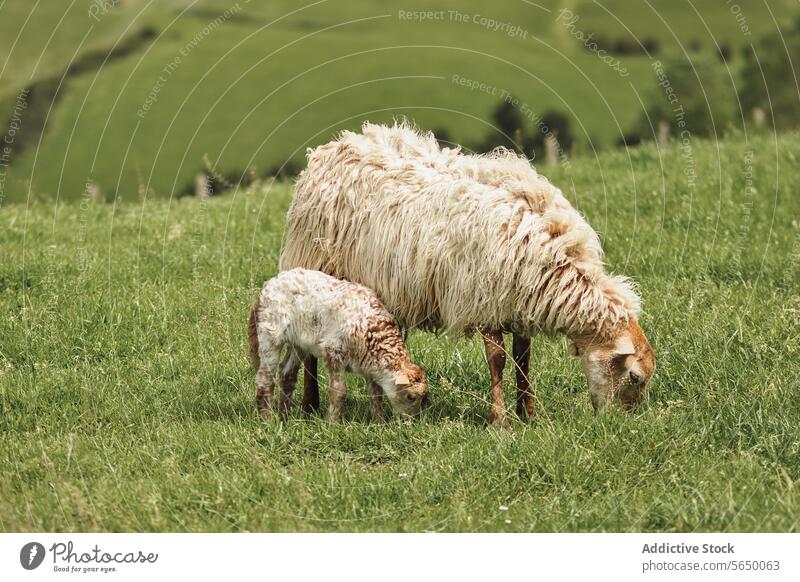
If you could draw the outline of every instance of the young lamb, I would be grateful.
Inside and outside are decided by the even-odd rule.
[[[513,332],[518,384],[518,413],[533,413],[533,398],[527,383],[528,338],[538,334],[566,334],[572,341],[571,351],[581,358],[595,409],[605,407],[616,397],[627,410],[640,402],[655,366],[652,349],[638,324],[640,298],[627,278],[607,274],[602,261],[602,250],[596,233],[556,187],[535,172],[525,159],[503,150],[487,156],[466,156],[456,149],[440,148],[432,134],[423,134],[405,125],[390,127],[366,124],[361,134],[344,131],[338,139],[309,152],[308,166],[299,177],[287,219],[287,233],[280,264],[282,269],[297,267],[312,268],[371,287],[403,326],[465,331],[477,328],[484,338],[492,385],[491,422],[506,425],[501,378],[506,357],[502,333]],[[314,407],[313,360],[307,362],[305,405]]]
[[[423,370],[412,363],[396,322],[370,289],[317,272],[298,268],[283,272],[266,282],[251,311],[248,327],[251,360],[257,372],[256,405],[262,417],[268,417],[273,410],[275,380],[281,349],[286,346],[286,355],[280,366],[281,415],[289,409],[300,364],[307,357],[324,358],[329,374],[330,420],[339,421],[346,392],[345,372],[354,371],[367,379],[372,418],[378,420],[383,416],[382,394],[386,394],[393,408],[402,415],[416,415],[427,400],[427,383]]]

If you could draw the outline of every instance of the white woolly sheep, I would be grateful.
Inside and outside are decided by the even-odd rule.
[[[371,287],[402,326],[461,331],[478,329],[484,338],[492,385],[491,422],[506,425],[501,376],[506,359],[502,332],[513,332],[518,393],[517,410],[520,415],[534,413],[533,399],[527,379],[529,337],[539,334],[565,334],[572,340],[571,351],[581,357],[595,410],[605,406],[616,396],[627,409],[640,401],[655,367],[652,349],[637,323],[640,300],[628,278],[607,275],[602,260],[602,250],[596,233],[557,188],[536,172],[525,159],[503,150],[484,156],[463,155],[458,149],[440,148],[433,135],[404,125],[386,126],[365,124],[361,134],[345,131],[337,140],[309,151],[308,166],[299,177],[287,219],[287,232],[280,262],[281,269],[303,267],[318,270]],[[304,408],[315,408],[314,360],[307,360]]]
[[[340,280],[320,272],[294,268],[267,281],[252,308],[248,326],[250,353],[253,365],[257,372],[256,404],[262,417],[268,417],[273,410],[275,377],[282,348],[286,345],[286,355],[280,366],[281,400],[281,413],[285,414],[289,408],[300,364],[305,357],[324,358],[329,373],[330,419],[339,420],[346,391],[344,372],[352,371],[363,375],[367,381],[373,420],[381,419],[383,410],[382,392],[386,394],[394,409],[404,415],[416,415],[427,398],[427,385],[424,372],[412,363],[396,321],[385,309],[372,291],[364,286]]]

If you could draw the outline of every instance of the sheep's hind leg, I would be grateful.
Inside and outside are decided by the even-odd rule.
[[[498,331],[481,332],[484,339],[487,362],[490,370],[491,382],[491,407],[488,419],[490,424],[506,428],[509,426],[506,416],[502,382],[503,370],[506,360],[506,352],[502,332]]]
[[[303,380],[304,388],[302,406],[303,413],[312,414],[318,411],[320,406],[320,401],[318,380],[317,371],[317,358],[309,354],[304,361],[304,369]]]
[[[516,409],[517,415],[521,418],[533,418],[535,415],[535,404],[530,384],[529,374],[530,352],[531,339],[527,337],[514,334],[512,350],[515,369],[517,392]]]
[[[280,372],[281,399],[280,404],[280,413],[283,417],[287,414],[292,402],[292,397],[296,383],[300,366],[302,362],[300,356],[296,350],[290,347],[287,352],[281,365]]]
[[[260,354],[260,364],[256,376],[256,403],[257,409],[262,418],[268,418],[271,414],[273,410],[274,400],[274,395],[275,375],[278,365],[280,349],[267,350],[262,347]]]

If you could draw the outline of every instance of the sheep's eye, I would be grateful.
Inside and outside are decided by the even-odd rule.
[[[407,394],[406,396],[407,400],[412,401],[416,400],[416,396],[413,394]]]
[[[642,379],[640,375],[634,371],[630,371],[629,375],[630,381],[636,384],[640,383]]]

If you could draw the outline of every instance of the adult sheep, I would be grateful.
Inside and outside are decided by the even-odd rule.
[[[558,190],[521,158],[503,150],[487,156],[463,155],[458,149],[440,148],[432,134],[420,132],[404,124],[390,127],[365,123],[361,134],[346,131],[336,140],[308,152],[308,166],[299,177],[287,218],[287,233],[280,261],[281,270],[304,266],[371,287],[402,326],[455,331],[479,330],[484,339],[492,386],[490,423],[507,425],[501,378],[506,359],[502,333],[512,333],[518,392],[517,413],[534,414],[533,397],[527,379],[530,336],[565,334],[571,339],[571,352],[581,357],[595,410],[606,406],[616,397],[627,410],[641,401],[655,365],[652,349],[637,322],[641,300],[628,279],[607,274],[602,261],[602,250],[596,233]],[[318,407],[315,361],[306,361],[304,409]]]

